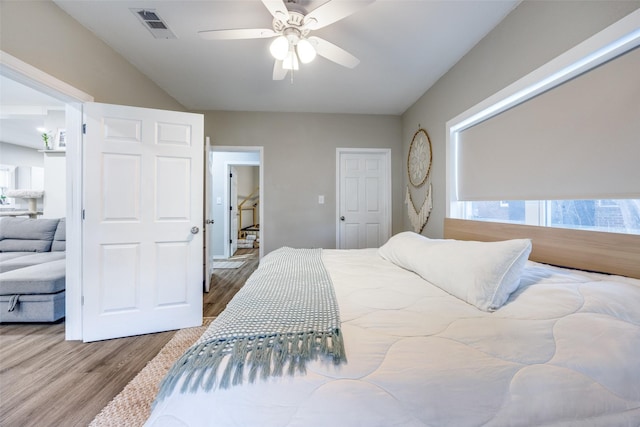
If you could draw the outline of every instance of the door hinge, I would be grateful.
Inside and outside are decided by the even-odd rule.
[[[82,127],[82,133],[85,134],[86,134],[86,124],[83,124]]]
[[[82,220],[85,220],[85,211],[86,210],[82,209]]]
[[[234,210],[233,209],[233,207],[231,204],[230,206],[230,211]]]
[[[233,241],[231,238],[229,242],[231,245],[233,242]]]
[[[81,298],[81,305],[84,305],[84,301],[85,301],[84,295],[82,295]]]
[[[233,176],[232,172],[231,174],[230,172],[229,177],[232,178]]]

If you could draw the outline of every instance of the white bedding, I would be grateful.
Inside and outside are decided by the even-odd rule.
[[[323,258],[336,290],[348,363],[337,366],[320,361],[308,363],[306,376],[285,376],[206,393],[174,393],[156,407],[146,425],[154,427],[201,426],[561,426],[640,426],[640,280],[573,271],[527,262],[521,286],[500,309],[488,314],[432,285],[420,277],[381,258],[375,249],[345,251],[324,249]]]

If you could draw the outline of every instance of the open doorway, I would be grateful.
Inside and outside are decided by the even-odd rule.
[[[244,253],[249,246],[262,258],[265,237],[264,211],[264,184],[263,147],[224,147],[207,144],[207,167],[206,210],[205,291],[209,291],[211,275],[215,266],[223,260],[229,261],[239,250]]]
[[[82,339],[81,228],[82,159],[81,142],[82,108],[83,103],[93,101],[93,97],[0,50],[0,76],[38,92],[47,99],[46,105],[53,106],[47,109],[47,117],[52,112],[51,120],[47,119],[43,126],[53,138],[50,156],[57,178],[49,180],[43,170],[44,187],[45,195],[52,196],[56,191],[60,194],[64,194],[64,201],[45,207],[48,200],[36,201],[36,211],[47,212],[47,216],[58,217],[66,216],[65,336],[67,340]],[[15,178],[21,187],[20,177],[25,184],[29,178],[31,187],[38,182],[38,169],[32,169],[28,178],[24,176]],[[36,151],[45,149],[41,135],[36,134]],[[3,150],[2,156],[3,162],[8,159],[7,152]],[[47,190],[47,184],[63,185]],[[39,153],[42,157],[42,167],[44,170],[44,153]],[[3,96],[8,86],[3,85]],[[12,144],[14,149],[20,145]],[[3,131],[7,129],[3,124]],[[50,201],[55,201],[51,196]],[[3,136],[3,142],[7,142]]]
[[[66,125],[65,103],[57,99],[0,74],[0,84],[2,91],[0,98],[2,113],[0,120],[0,151],[2,159],[0,166],[0,216],[28,216],[32,218],[61,218],[66,216],[66,146],[64,138]]]
[[[259,209],[261,201],[259,191],[260,187],[259,178],[260,166],[244,165],[237,165],[232,167],[233,171],[231,180],[235,179],[235,191],[232,191],[229,202],[233,207],[235,199],[235,221],[233,215],[231,218],[230,234],[235,242],[231,244],[230,251],[231,257],[236,256],[239,249],[259,249],[261,240],[260,237],[260,220]]]

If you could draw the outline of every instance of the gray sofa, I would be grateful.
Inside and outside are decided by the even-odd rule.
[[[65,228],[66,224],[65,219],[36,219],[5,217],[0,220],[0,322],[53,322],[65,317],[65,273],[66,269],[65,252],[66,247]]]

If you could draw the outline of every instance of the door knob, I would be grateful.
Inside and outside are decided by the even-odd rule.
[[[192,227],[190,231],[191,231],[191,233],[195,235],[196,234],[199,232],[199,228],[194,226],[195,227]]]
[[[341,216],[340,219],[341,221],[345,221],[345,217],[343,216]]]

